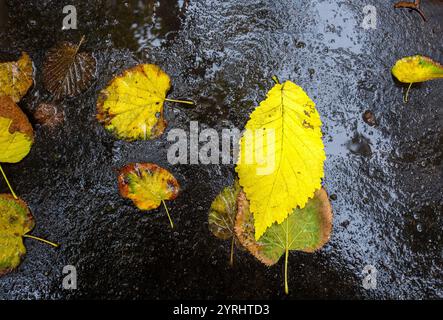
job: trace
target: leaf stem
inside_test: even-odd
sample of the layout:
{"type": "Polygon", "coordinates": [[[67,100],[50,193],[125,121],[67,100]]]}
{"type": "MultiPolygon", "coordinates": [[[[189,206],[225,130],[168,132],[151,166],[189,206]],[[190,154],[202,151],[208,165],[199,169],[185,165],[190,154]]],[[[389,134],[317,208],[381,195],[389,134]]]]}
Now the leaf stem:
{"type": "Polygon", "coordinates": [[[286,246],[285,255],[285,292],[287,296],[289,294],[288,279],[288,249],[286,246]]]}
{"type": "Polygon", "coordinates": [[[15,199],[17,200],[18,198],[15,193],[14,190],[13,190],[11,185],[8,180],[6,175],[1,166],[0,164],[0,170],[10,190],[14,198],[15,199]]]}
{"type": "Polygon", "coordinates": [[[174,225],[169,213],[169,211],[164,200],[162,200],[162,202],[166,211],[167,215],[169,219],[172,230],[174,227],[174,225]]]}
{"type": "Polygon", "coordinates": [[[280,82],[277,76],[275,74],[274,76],[273,74],[272,79],[275,83],[276,84],[280,84],[280,82]]]}
{"type": "Polygon", "coordinates": [[[409,93],[411,88],[413,84],[414,83],[410,83],[408,88],[406,92],[403,101],[404,99],[404,103],[408,103],[409,99],[409,93]]]}
{"type": "Polygon", "coordinates": [[[32,239],[37,240],[41,242],[45,243],[54,247],[57,248],[59,247],[59,244],[54,243],[44,239],[34,236],[26,234],[24,235],[23,236],[23,237],[32,239]]]}
{"type": "Polygon", "coordinates": [[[230,263],[231,267],[233,266],[234,262],[234,250],[235,238],[233,235],[231,243],[230,259],[230,263]]]}
{"type": "Polygon", "coordinates": [[[85,40],[85,36],[83,35],[80,41],[77,46],[77,48],[75,53],[76,55],[79,50],[81,46],[85,40]]]}
{"type": "Polygon", "coordinates": [[[190,101],[182,100],[170,99],[166,98],[165,101],[177,103],[192,105],[194,105],[194,102],[190,101]]]}

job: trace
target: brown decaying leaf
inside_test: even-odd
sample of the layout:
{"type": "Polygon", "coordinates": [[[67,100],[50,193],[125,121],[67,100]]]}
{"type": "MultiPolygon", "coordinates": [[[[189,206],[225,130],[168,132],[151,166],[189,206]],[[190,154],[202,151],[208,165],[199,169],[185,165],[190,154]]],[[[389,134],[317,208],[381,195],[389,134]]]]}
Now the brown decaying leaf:
{"type": "Polygon", "coordinates": [[[242,190],[238,195],[237,205],[238,211],[234,228],[237,238],[242,245],[255,257],[264,264],[268,266],[275,264],[275,261],[272,260],[261,254],[262,249],[262,245],[255,240],[255,231],[253,215],[249,209],[249,202],[246,197],[246,195],[242,190]]]}
{"type": "Polygon", "coordinates": [[[67,42],[62,43],[49,50],[45,58],[43,69],[43,80],[45,88],[54,95],[56,99],[67,97],[73,97],[87,90],[91,85],[95,77],[96,69],[96,60],[92,54],[88,52],[78,52],[84,40],[84,36],[78,45],[67,42]]]}
{"type": "Polygon", "coordinates": [[[416,0],[413,2],[405,1],[401,1],[397,2],[394,6],[394,8],[401,8],[414,10],[419,13],[419,14],[425,22],[427,20],[425,15],[423,11],[422,11],[420,7],[421,3],[421,0],[416,0]]]}
{"type": "Polygon", "coordinates": [[[369,110],[368,110],[364,112],[363,117],[364,122],[371,126],[376,126],[377,124],[377,122],[375,116],[373,112],[369,110]]]}
{"type": "Polygon", "coordinates": [[[9,128],[9,132],[12,134],[17,131],[25,134],[33,140],[33,129],[27,117],[23,112],[10,97],[5,96],[0,98],[0,117],[1,117],[13,120],[9,128]]]}
{"type": "Polygon", "coordinates": [[[63,110],[58,106],[54,104],[48,103],[40,103],[37,107],[34,113],[34,118],[40,125],[48,127],[52,129],[61,124],[65,121],[65,114],[63,110]]]}

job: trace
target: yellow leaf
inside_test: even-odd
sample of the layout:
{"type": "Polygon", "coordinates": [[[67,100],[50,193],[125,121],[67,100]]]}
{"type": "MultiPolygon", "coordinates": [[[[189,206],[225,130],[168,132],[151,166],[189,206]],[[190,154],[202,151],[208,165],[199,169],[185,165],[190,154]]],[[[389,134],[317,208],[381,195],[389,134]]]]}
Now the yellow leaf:
{"type": "Polygon", "coordinates": [[[14,102],[19,102],[26,93],[33,83],[33,67],[32,62],[30,58],[26,53],[22,53],[20,60],[12,62],[0,63],[0,96],[7,96],[11,97],[14,102]]]}
{"type": "Polygon", "coordinates": [[[151,163],[133,163],[135,164],[130,164],[121,169],[118,179],[119,185],[119,190],[122,197],[132,200],[134,203],[140,210],[147,211],[155,209],[159,207],[162,202],[167,213],[172,227],[174,227],[164,200],[174,200],[178,195],[180,187],[178,182],[170,172],[163,168],[151,163]]]}
{"type": "Polygon", "coordinates": [[[22,160],[30,151],[33,141],[33,129],[26,116],[14,102],[8,97],[0,97],[0,162],[7,163],[16,163],[22,160]]]}
{"type": "Polygon", "coordinates": [[[322,141],[321,120],[314,103],[302,89],[291,81],[287,81],[283,84],[276,84],[269,92],[266,99],[252,113],[240,142],[240,155],[236,170],[239,176],[239,181],[250,202],[250,209],[254,216],[255,230],[255,236],[257,241],[274,222],[282,223],[296,207],[303,208],[307,202],[321,186],[321,180],[324,176],[323,163],[326,158],[322,141]]]}
{"type": "Polygon", "coordinates": [[[166,126],[163,114],[163,105],[166,98],[166,94],[170,88],[170,77],[156,65],[148,64],[144,64],[133,67],[111,81],[107,88],[101,92],[97,102],[97,117],[100,122],[104,124],[106,129],[112,132],[118,137],[122,139],[131,141],[136,140],[144,140],[156,138],[162,134],[166,126]]]}
{"type": "Polygon", "coordinates": [[[34,228],[34,222],[32,214],[24,201],[20,199],[15,199],[10,195],[4,194],[0,194],[0,277],[3,275],[8,273],[18,267],[26,253],[26,249],[23,243],[23,236],[29,232],[34,228]]]}
{"type": "Polygon", "coordinates": [[[417,56],[406,57],[402,59],[398,60],[392,69],[392,73],[400,82],[407,83],[414,83],[423,82],[436,79],[443,78],[443,66],[429,58],[419,55],[415,55],[417,56]]]}

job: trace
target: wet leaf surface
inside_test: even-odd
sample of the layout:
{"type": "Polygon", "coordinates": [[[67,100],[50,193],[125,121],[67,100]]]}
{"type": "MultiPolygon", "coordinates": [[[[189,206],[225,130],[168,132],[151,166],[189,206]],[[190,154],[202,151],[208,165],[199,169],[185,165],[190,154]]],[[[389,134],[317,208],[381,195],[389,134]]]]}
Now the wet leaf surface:
{"type": "Polygon", "coordinates": [[[237,241],[234,230],[234,226],[237,214],[237,198],[240,191],[240,187],[236,179],[233,186],[225,187],[213,201],[209,210],[208,219],[208,226],[213,235],[220,239],[225,240],[231,239],[231,245],[230,264],[233,265],[234,248],[237,241]]]}
{"type": "Polygon", "coordinates": [[[244,193],[240,192],[238,199],[238,214],[236,218],[235,229],[236,234],[242,245],[247,248],[250,253],[267,266],[271,266],[278,262],[281,257],[285,254],[285,293],[289,294],[289,289],[287,277],[288,271],[288,257],[289,251],[302,251],[311,253],[323,247],[329,240],[332,230],[332,222],[333,218],[331,205],[329,201],[327,193],[324,189],[320,189],[315,194],[313,198],[309,200],[305,207],[301,209],[297,208],[280,224],[274,223],[263,235],[258,241],[255,240],[254,221],[254,215],[251,213],[249,203],[244,193]]]}
{"type": "Polygon", "coordinates": [[[215,198],[211,205],[209,212],[208,218],[208,222],[209,230],[218,238],[225,240],[231,239],[234,235],[234,228],[235,218],[237,214],[237,197],[240,190],[238,182],[237,181],[234,186],[226,187],[222,190],[220,194],[215,198]]]}
{"type": "Polygon", "coordinates": [[[400,81],[404,83],[416,83],[443,78],[443,66],[438,63],[427,57],[416,55],[417,56],[407,57],[403,58],[397,61],[392,69],[392,74],[400,81]]]}
{"type": "Polygon", "coordinates": [[[7,163],[16,163],[21,161],[30,151],[33,141],[33,129],[27,117],[15,103],[8,97],[0,97],[0,162],[7,163]]]}
{"type": "Polygon", "coordinates": [[[147,211],[158,208],[164,200],[174,200],[178,195],[180,188],[178,182],[173,175],[166,170],[154,164],[146,163],[136,163],[134,164],[130,164],[121,169],[118,179],[120,193],[122,197],[131,199],[140,210],[147,211]]]}
{"type": "Polygon", "coordinates": [[[236,168],[239,178],[239,182],[251,204],[251,211],[254,216],[256,239],[259,239],[274,222],[282,223],[295,207],[303,208],[307,202],[320,187],[321,180],[324,176],[323,164],[326,158],[322,137],[320,116],[313,102],[301,87],[290,81],[282,84],[278,83],[269,91],[264,101],[252,112],[240,142],[240,156],[236,168]]]}
{"type": "Polygon", "coordinates": [[[58,126],[60,126],[65,120],[65,113],[62,107],[57,104],[41,102],[37,107],[34,113],[34,117],[38,124],[53,129],[58,126]]]}
{"type": "Polygon", "coordinates": [[[33,84],[33,66],[32,61],[27,53],[23,52],[21,56],[17,61],[0,63],[0,96],[8,96],[15,102],[19,102],[33,84]]]}
{"type": "Polygon", "coordinates": [[[20,264],[26,253],[26,249],[23,243],[23,236],[34,228],[34,220],[25,202],[20,199],[14,199],[11,195],[5,194],[0,194],[0,277],[16,269],[20,264]]]}
{"type": "Polygon", "coordinates": [[[79,51],[85,38],[82,38],[80,43],[76,44],[65,42],[59,44],[48,51],[45,58],[43,69],[43,79],[45,88],[58,99],[67,97],[71,98],[76,96],[87,90],[91,85],[95,77],[96,71],[96,60],[92,53],[79,51]]]}
{"type": "Polygon", "coordinates": [[[101,92],[97,102],[97,117],[100,122],[104,124],[106,129],[114,133],[117,137],[127,140],[144,140],[157,138],[162,134],[166,127],[166,123],[163,113],[163,105],[171,85],[169,76],[157,66],[149,64],[137,66],[125,71],[123,74],[113,79],[107,87],[101,92]]]}
{"type": "Polygon", "coordinates": [[[257,242],[254,236],[254,217],[251,212],[248,200],[243,192],[240,193],[238,199],[238,214],[235,225],[235,231],[237,236],[244,247],[259,260],[265,264],[270,266],[278,262],[281,257],[285,254],[285,250],[291,251],[294,250],[311,253],[323,247],[329,240],[332,230],[332,209],[326,191],[323,188],[315,193],[314,198],[309,200],[306,206],[302,209],[296,209],[280,224],[274,223],[257,242]]]}

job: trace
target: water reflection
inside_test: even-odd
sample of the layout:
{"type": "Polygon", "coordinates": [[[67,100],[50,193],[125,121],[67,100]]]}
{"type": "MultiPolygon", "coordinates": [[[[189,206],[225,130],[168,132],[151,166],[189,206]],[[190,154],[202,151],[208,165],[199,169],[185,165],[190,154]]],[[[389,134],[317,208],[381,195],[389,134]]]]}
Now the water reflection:
{"type": "Polygon", "coordinates": [[[108,31],[115,46],[127,48],[131,50],[139,52],[147,48],[158,47],[168,40],[173,39],[180,28],[183,16],[189,3],[189,0],[132,0],[123,2],[116,0],[106,0],[106,15],[110,25],[108,31]]]}

